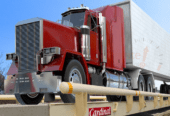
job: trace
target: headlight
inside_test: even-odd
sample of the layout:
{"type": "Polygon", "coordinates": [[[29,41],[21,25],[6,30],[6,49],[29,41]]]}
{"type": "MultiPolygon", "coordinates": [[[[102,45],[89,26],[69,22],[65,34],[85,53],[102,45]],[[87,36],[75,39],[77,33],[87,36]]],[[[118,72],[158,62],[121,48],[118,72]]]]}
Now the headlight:
{"type": "Polygon", "coordinates": [[[44,53],[47,54],[51,53],[50,52],[50,49],[46,48],[48,49],[44,49],[44,53]]]}
{"type": "Polygon", "coordinates": [[[55,48],[50,48],[50,53],[55,53],[55,48]]]}
{"type": "Polygon", "coordinates": [[[44,54],[50,54],[48,55],[52,54],[50,55],[55,54],[61,55],[60,54],[60,47],[52,47],[50,48],[44,48],[44,54]]]}
{"type": "Polygon", "coordinates": [[[17,57],[18,56],[14,53],[10,54],[6,54],[6,60],[15,60],[17,57]]]}
{"type": "Polygon", "coordinates": [[[11,54],[7,54],[7,59],[12,59],[12,55],[11,54]]]}
{"type": "Polygon", "coordinates": [[[12,59],[16,59],[16,54],[12,54],[12,59]]]}

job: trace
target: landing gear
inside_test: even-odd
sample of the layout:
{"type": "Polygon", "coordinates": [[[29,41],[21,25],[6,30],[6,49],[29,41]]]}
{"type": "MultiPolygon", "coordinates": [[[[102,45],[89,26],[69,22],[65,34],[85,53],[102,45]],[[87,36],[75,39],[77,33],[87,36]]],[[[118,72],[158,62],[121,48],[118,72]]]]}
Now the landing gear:
{"type": "Polygon", "coordinates": [[[15,94],[15,96],[18,102],[23,105],[39,104],[43,98],[44,94],[36,93],[34,94],[15,94]]]}
{"type": "MultiPolygon", "coordinates": [[[[63,81],[68,82],[75,83],[79,83],[86,84],[86,77],[83,66],[81,64],[78,60],[71,60],[68,64],[65,70],[64,75],[63,81]]],[[[75,95],[73,94],[62,94],[61,92],[60,96],[63,102],[66,103],[75,103],[75,95]]],[[[89,96],[88,97],[89,99],[89,96]]]]}

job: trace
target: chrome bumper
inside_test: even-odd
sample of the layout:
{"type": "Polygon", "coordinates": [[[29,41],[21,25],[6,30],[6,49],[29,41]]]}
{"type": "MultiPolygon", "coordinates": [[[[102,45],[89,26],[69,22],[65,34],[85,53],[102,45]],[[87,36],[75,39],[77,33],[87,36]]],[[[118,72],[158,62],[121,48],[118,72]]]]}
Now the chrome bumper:
{"type": "Polygon", "coordinates": [[[38,93],[36,92],[43,93],[58,93],[60,91],[59,87],[61,82],[61,78],[63,77],[59,76],[53,76],[52,72],[43,72],[42,74],[38,75],[34,72],[35,73],[29,73],[17,74],[16,77],[14,93],[26,94],[31,93],[38,93]]]}

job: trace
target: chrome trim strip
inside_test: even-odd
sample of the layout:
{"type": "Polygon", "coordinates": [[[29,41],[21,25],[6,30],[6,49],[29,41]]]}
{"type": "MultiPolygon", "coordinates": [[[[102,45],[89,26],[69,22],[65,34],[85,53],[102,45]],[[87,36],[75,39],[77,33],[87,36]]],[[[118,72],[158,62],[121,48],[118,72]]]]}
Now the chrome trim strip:
{"type": "Polygon", "coordinates": [[[55,47],[56,53],[56,54],[60,55],[61,53],[61,48],[59,47],[55,47]]]}
{"type": "Polygon", "coordinates": [[[33,18],[25,20],[18,22],[15,26],[21,25],[29,23],[36,22],[44,19],[40,18],[36,17],[38,18],[33,18]]]}
{"type": "Polygon", "coordinates": [[[106,35],[106,19],[107,18],[103,17],[103,21],[102,30],[102,46],[103,58],[103,62],[105,62],[106,64],[107,60],[107,48],[106,35]]]}
{"type": "MultiPolygon", "coordinates": [[[[35,36],[36,30],[35,31],[36,24],[35,23],[33,24],[34,28],[34,56],[36,56],[35,49],[35,43],[36,45],[35,41],[36,37],[35,38],[36,34],[35,36]]],[[[34,69],[36,65],[37,64],[34,64],[34,69]]],[[[34,58],[34,60],[35,60],[35,59],[34,58]]]]}
{"type": "Polygon", "coordinates": [[[55,54],[60,55],[61,53],[61,48],[59,47],[50,47],[48,48],[44,48],[44,50],[49,49],[50,51],[50,48],[55,48],[55,53],[51,53],[45,54],[47,53],[43,52],[44,55],[51,55],[55,54]]]}
{"type": "Polygon", "coordinates": [[[29,28],[28,30],[28,24],[26,25],[27,31],[26,35],[27,34],[26,38],[27,36],[27,44],[26,42],[27,48],[27,60],[26,67],[28,70],[28,32],[29,28]]]}
{"type": "MultiPolygon", "coordinates": [[[[20,61],[21,57],[20,56],[22,55],[18,56],[18,72],[21,68],[21,67],[20,64],[21,66],[20,61]]],[[[20,31],[20,44],[19,42],[20,46],[20,49],[21,49],[21,28],[22,30],[21,26],[19,27],[20,29],[19,33],[20,31]]],[[[20,50],[20,54],[21,54],[21,50],[20,50]]],[[[15,42],[15,44],[16,44],[16,43],[15,42]]]]}
{"type": "Polygon", "coordinates": [[[41,51],[43,48],[43,20],[40,20],[40,42],[39,40],[40,44],[40,47],[39,47],[41,51]]]}
{"type": "Polygon", "coordinates": [[[16,52],[16,25],[15,27],[15,54],[16,52]]]}

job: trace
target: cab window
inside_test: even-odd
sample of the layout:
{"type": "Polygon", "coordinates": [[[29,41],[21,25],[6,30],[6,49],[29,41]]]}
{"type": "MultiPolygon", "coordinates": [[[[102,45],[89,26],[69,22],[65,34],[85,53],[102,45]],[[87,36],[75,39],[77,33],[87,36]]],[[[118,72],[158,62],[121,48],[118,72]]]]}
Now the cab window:
{"type": "Polygon", "coordinates": [[[89,15],[88,17],[87,24],[90,28],[92,31],[97,32],[97,26],[96,28],[97,24],[97,18],[94,17],[89,15]]]}

